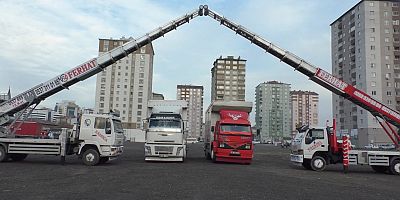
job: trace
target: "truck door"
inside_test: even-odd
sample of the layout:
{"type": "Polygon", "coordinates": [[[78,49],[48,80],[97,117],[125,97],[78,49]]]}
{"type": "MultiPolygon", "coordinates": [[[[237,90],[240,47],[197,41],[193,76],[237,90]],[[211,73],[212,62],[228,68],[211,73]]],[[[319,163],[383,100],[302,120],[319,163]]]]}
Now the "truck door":
{"type": "Polygon", "coordinates": [[[304,158],[306,158],[311,159],[315,152],[322,151],[328,151],[327,136],[324,129],[310,129],[307,133],[305,137],[304,144],[305,142],[304,154],[304,158]]]}
{"type": "Polygon", "coordinates": [[[105,145],[110,142],[113,142],[108,140],[112,139],[111,138],[111,124],[106,118],[100,117],[96,117],[95,120],[94,128],[93,132],[92,137],[93,140],[98,142],[101,145],[105,145]],[[108,129],[107,127],[108,125],[108,129]]]}

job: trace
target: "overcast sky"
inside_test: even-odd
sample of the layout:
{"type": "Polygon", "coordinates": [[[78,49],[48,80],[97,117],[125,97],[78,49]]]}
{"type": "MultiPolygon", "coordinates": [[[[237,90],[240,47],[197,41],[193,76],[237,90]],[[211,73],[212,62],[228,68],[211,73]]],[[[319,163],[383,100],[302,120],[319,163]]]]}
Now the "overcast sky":
{"type": "MultiPolygon", "coordinates": [[[[201,4],[207,4],[209,8],[256,33],[265,39],[301,57],[309,62],[331,72],[330,24],[360,0],[353,0],[218,0],[206,1],[150,0],[91,0],[85,1],[69,0],[59,1],[41,0],[2,0],[0,4],[0,39],[1,43],[0,54],[0,93],[5,93],[10,86],[13,96],[25,91],[97,56],[99,38],[139,37],[162,25],[195,9],[201,4]]],[[[309,80],[306,76],[298,72],[249,42],[208,17],[199,17],[153,42],[155,54],[154,67],[153,92],[162,93],[168,99],[176,99],[176,85],[181,84],[203,85],[205,90],[204,95],[204,109],[208,107],[210,100],[211,67],[216,58],[230,55],[246,59],[246,100],[254,102],[255,88],[260,83],[273,80],[291,84],[292,90],[310,90],[320,94],[320,126],[332,116],[331,92],[309,80]]],[[[96,78],[94,76],[48,98],[39,105],[53,108],[56,102],[64,100],[75,100],[79,106],[94,108],[95,86],[96,78]]]]}

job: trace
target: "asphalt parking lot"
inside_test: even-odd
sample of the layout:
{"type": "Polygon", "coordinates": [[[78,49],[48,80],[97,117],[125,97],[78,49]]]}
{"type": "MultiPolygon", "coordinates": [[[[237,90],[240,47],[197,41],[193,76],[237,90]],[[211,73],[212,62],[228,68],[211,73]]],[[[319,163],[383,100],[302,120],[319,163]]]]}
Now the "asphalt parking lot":
{"type": "Polygon", "coordinates": [[[301,167],[293,166],[288,160],[290,150],[268,145],[257,144],[255,148],[255,157],[251,165],[213,163],[204,158],[201,143],[189,145],[188,157],[184,163],[173,163],[143,162],[143,143],[127,143],[125,145],[125,153],[118,159],[106,164],[92,167],[85,166],[74,156],[68,157],[66,165],[60,165],[58,157],[48,156],[29,156],[25,161],[0,163],[0,199],[400,199],[398,192],[399,176],[375,173],[367,166],[351,166],[348,174],[343,174],[340,166],[328,166],[327,170],[323,172],[306,171],[301,167]]]}

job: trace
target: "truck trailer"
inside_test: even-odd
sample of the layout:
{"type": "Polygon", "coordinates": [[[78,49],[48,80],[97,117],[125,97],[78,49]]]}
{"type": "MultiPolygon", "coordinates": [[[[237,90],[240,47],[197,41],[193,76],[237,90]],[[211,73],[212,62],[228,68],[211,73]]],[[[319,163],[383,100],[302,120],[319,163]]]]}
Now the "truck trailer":
{"type": "Polygon", "coordinates": [[[214,162],[229,162],[249,164],[251,163],[253,156],[253,148],[252,139],[251,124],[248,118],[252,108],[252,102],[236,101],[215,101],[211,103],[206,112],[205,123],[205,138],[204,147],[205,157],[212,160],[214,162]]]}
{"type": "Polygon", "coordinates": [[[186,157],[186,132],[187,111],[188,103],[184,100],[150,100],[148,103],[148,117],[145,124],[145,161],[178,161],[183,162],[186,157]]]}

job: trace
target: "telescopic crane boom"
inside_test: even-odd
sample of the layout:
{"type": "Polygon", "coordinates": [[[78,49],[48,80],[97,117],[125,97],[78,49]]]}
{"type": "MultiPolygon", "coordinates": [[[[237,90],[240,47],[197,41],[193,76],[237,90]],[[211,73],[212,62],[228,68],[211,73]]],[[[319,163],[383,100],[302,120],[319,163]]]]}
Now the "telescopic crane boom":
{"type": "Polygon", "coordinates": [[[374,99],[364,92],[345,82],[335,77],[329,73],[307,62],[294,54],[279,47],[261,37],[238,24],[209,9],[208,6],[199,7],[203,10],[203,15],[208,16],[219,22],[222,25],[228,28],[274,56],[310,78],[311,80],[336,94],[341,96],[348,100],[369,111],[378,121],[393,142],[397,146],[400,140],[399,136],[393,128],[388,123],[393,125],[398,128],[400,128],[400,114],[398,111],[394,110],[374,99]],[[386,128],[382,122],[382,120],[386,123],[386,128]]]}
{"type": "Polygon", "coordinates": [[[163,26],[152,31],[136,40],[133,40],[121,46],[88,61],[46,82],[40,84],[32,88],[4,103],[0,104],[0,125],[7,123],[10,116],[36,103],[36,105],[46,98],[78,82],[86,79],[98,73],[108,66],[112,64],[156,39],[186,23],[198,16],[208,16],[219,22],[222,25],[228,28],[279,59],[310,78],[314,82],[369,111],[375,117],[376,117],[383,128],[394,143],[398,144],[393,137],[393,134],[399,142],[400,138],[393,128],[388,123],[400,129],[400,113],[374,99],[364,92],[345,82],[335,77],[329,73],[309,63],[296,55],[277,46],[238,24],[209,9],[207,5],[201,5],[199,8],[163,26]],[[387,128],[383,125],[382,120],[386,123],[387,128]],[[389,128],[392,134],[389,134],[389,128]]]}
{"type": "Polygon", "coordinates": [[[10,116],[29,107],[30,105],[38,104],[46,98],[59,92],[80,81],[82,81],[100,72],[105,68],[111,65],[129,54],[150,43],[156,39],[186,23],[198,16],[200,12],[200,8],[195,10],[184,15],[170,22],[163,26],[158,28],[135,40],[130,41],[121,46],[111,50],[76,67],[34,87],[1,104],[0,105],[0,126],[10,121],[10,116]]]}

